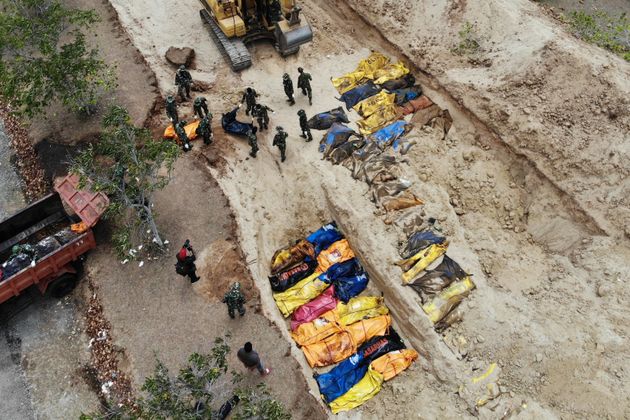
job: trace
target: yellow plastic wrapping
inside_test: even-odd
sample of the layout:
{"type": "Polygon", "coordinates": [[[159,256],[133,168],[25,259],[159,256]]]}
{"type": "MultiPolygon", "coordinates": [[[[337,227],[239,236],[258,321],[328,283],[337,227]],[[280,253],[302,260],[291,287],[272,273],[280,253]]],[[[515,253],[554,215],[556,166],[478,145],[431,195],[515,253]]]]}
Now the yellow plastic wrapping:
{"type": "Polygon", "coordinates": [[[328,311],[320,317],[310,322],[300,324],[291,334],[292,337],[299,346],[309,345],[323,340],[332,335],[344,331],[337,321],[336,314],[332,311],[328,311]]]}
{"type": "Polygon", "coordinates": [[[364,135],[369,135],[398,119],[400,116],[397,106],[393,105],[384,106],[378,109],[367,118],[357,121],[360,133],[364,135]]]}
{"type": "Polygon", "coordinates": [[[387,314],[369,319],[365,319],[344,327],[343,331],[332,335],[321,341],[303,346],[302,349],[308,362],[311,367],[321,367],[331,365],[341,361],[345,359],[357,351],[358,347],[366,341],[375,336],[381,335],[385,335],[391,324],[391,317],[387,314]]]}
{"type": "Polygon", "coordinates": [[[318,264],[317,271],[326,272],[332,265],[346,261],[354,257],[355,255],[346,239],[342,239],[334,243],[325,250],[321,251],[317,258],[318,264]]]}
{"type": "Polygon", "coordinates": [[[401,62],[398,62],[393,64],[389,64],[376,70],[372,76],[375,84],[382,84],[388,81],[400,78],[409,73],[409,69],[401,62]]]}
{"type": "Polygon", "coordinates": [[[364,319],[374,318],[389,313],[389,309],[383,305],[383,297],[354,297],[346,304],[340,302],[335,309],[327,312],[315,320],[299,325],[291,335],[295,342],[300,346],[312,344],[323,340],[331,335],[343,331],[344,327],[364,319]]]}
{"type": "Polygon", "coordinates": [[[412,349],[404,349],[390,352],[378,358],[371,363],[370,367],[382,374],[385,381],[388,381],[409,367],[418,357],[418,353],[412,349]]]}
{"type": "Polygon", "coordinates": [[[315,257],[315,251],[312,244],[306,240],[301,240],[293,246],[286,248],[277,250],[272,257],[270,267],[271,274],[275,274],[299,262],[303,261],[306,256],[313,258],[315,257]]]}
{"type": "Polygon", "coordinates": [[[390,63],[390,59],[378,52],[373,52],[365,59],[360,61],[355,71],[346,74],[340,77],[331,79],[333,85],[341,95],[342,94],[374,78],[377,71],[385,67],[390,63]]]}
{"type": "Polygon", "coordinates": [[[350,299],[347,304],[340,302],[334,310],[328,312],[333,312],[340,324],[346,326],[364,319],[373,318],[381,315],[385,315],[389,313],[389,309],[383,304],[383,297],[369,297],[357,297],[350,299]]]}
{"type": "Polygon", "coordinates": [[[366,79],[364,73],[360,71],[355,71],[340,77],[331,79],[332,84],[337,90],[341,94],[342,94],[360,85],[362,81],[366,79]]]}
{"type": "MultiPolygon", "coordinates": [[[[197,136],[196,129],[198,128],[200,121],[196,120],[184,126],[184,130],[189,140],[194,140],[197,136]]],[[[172,124],[165,129],[164,134],[164,138],[178,139],[176,133],[172,124]]]]}
{"type": "Polygon", "coordinates": [[[429,302],[423,305],[422,308],[429,318],[434,324],[438,322],[448,314],[469,292],[475,288],[475,284],[468,276],[462,280],[454,282],[448,287],[443,290],[438,294],[429,302]]]}
{"type": "Polygon", "coordinates": [[[389,93],[384,90],[377,94],[363,100],[356,104],[353,108],[356,112],[364,118],[366,118],[373,114],[379,109],[386,106],[390,106],[394,105],[396,95],[393,93],[389,93]]]}
{"type": "Polygon", "coordinates": [[[365,59],[360,61],[355,71],[362,72],[365,74],[367,78],[372,79],[377,72],[381,69],[386,67],[390,63],[390,59],[382,54],[378,52],[373,52],[365,59]]]}
{"type": "Polygon", "coordinates": [[[421,251],[416,255],[420,254],[417,259],[417,262],[407,271],[403,273],[402,277],[405,284],[409,283],[415,277],[429,266],[434,261],[446,252],[449,243],[446,241],[439,244],[433,244],[421,251]]]}
{"type": "Polygon", "coordinates": [[[343,395],[330,403],[330,407],[333,413],[336,414],[343,411],[347,411],[355,408],[361,405],[376,395],[381,389],[384,379],[383,375],[370,366],[366,374],[362,379],[343,395]]]}
{"type": "Polygon", "coordinates": [[[322,273],[316,270],[312,275],[302,280],[284,292],[274,294],[273,297],[279,309],[285,318],[287,317],[300,306],[312,300],[321,294],[329,285],[316,278],[322,273]]]}

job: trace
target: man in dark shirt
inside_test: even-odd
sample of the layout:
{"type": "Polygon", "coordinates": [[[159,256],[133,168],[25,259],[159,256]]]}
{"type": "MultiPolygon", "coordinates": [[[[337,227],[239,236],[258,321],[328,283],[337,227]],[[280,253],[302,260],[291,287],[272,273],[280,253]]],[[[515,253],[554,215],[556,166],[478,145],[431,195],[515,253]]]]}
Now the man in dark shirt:
{"type": "Polygon", "coordinates": [[[264,367],[257,352],[253,350],[252,344],[250,342],[246,342],[243,348],[239,349],[237,353],[238,358],[243,364],[246,367],[250,370],[256,368],[261,375],[262,376],[269,374],[270,370],[264,367]]]}

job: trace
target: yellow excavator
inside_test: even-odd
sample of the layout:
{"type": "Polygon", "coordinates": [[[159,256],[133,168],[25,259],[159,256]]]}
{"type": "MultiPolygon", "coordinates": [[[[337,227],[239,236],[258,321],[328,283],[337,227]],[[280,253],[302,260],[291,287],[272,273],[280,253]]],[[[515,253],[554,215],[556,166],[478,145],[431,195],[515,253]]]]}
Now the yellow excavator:
{"type": "Polygon", "coordinates": [[[313,33],[309,24],[300,14],[301,8],[297,5],[295,0],[200,0],[204,8],[200,11],[201,19],[208,27],[210,33],[221,52],[229,61],[234,71],[239,71],[251,66],[251,56],[245,45],[258,40],[270,40],[282,56],[287,56],[298,52],[300,46],[312,40],[313,33]]]}

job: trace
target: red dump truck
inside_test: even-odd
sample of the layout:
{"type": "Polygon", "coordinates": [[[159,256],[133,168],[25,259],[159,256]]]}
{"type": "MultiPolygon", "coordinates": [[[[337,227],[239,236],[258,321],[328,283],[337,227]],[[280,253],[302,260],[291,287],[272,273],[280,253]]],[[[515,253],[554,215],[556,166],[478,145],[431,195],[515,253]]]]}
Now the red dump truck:
{"type": "Polygon", "coordinates": [[[110,202],[105,194],[92,192],[85,189],[79,190],[79,178],[72,174],[55,183],[55,192],[32,204],[0,223],[0,304],[13,297],[32,286],[36,286],[42,294],[46,293],[57,298],[67,295],[76,285],[78,272],[85,253],[97,246],[91,229],[97,222],[110,202]]]}

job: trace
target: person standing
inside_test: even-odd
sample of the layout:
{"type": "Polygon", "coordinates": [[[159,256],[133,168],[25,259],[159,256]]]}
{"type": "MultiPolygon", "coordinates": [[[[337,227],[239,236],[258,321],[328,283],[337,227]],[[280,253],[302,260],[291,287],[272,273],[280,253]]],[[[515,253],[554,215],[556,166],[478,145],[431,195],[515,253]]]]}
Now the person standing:
{"type": "Polygon", "coordinates": [[[238,350],[237,355],[238,359],[242,362],[245,367],[250,370],[257,369],[261,376],[264,376],[270,373],[270,369],[265,368],[257,352],[253,350],[253,346],[250,342],[246,342],[242,348],[238,350]]]}
{"type": "Polygon", "coordinates": [[[257,138],[256,134],[252,131],[248,131],[247,135],[248,139],[249,146],[251,147],[250,154],[251,158],[256,158],[258,150],[259,150],[257,142],[257,138]]]}
{"type": "Polygon", "coordinates": [[[192,148],[192,146],[186,133],[185,128],[187,121],[183,120],[176,124],[175,126],[175,130],[176,134],[180,141],[181,141],[184,152],[189,152],[192,148]]]}
{"type": "Polygon", "coordinates": [[[284,73],[283,78],[283,83],[284,91],[288,98],[287,100],[290,104],[291,106],[295,104],[293,83],[288,73],[284,73]]]}
{"type": "Polygon", "coordinates": [[[249,87],[248,86],[242,96],[241,103],[245,102],[247,106],[246,109],[246,115],[249,115],[251,111],[252,111],[256,104],[256,98],[260,96],[259,95],[253,88],[249,87]]]}
{"type": "Polygon", "coordinates": [[[204,144],[208,145],[212,143],[212,138],[213,136],[211,124],[212,119],[212,115],[213,114],[209,113],[200,121],[199,125],[196,130],[196,134],[203,137],[204,144]]]}
{"type": "Polygon", "coordinates": [[[298,67],[299,74],[297,83],[298,89],[301,89],[303,94],[304,95],[308,96],[309,101],[309,105],[312,105],[312,89],[310,83],[312,79],[311,74],[304,72],[303,67],[298,67]]]}
{"type": "Polygon", "coordinates": [[[175,83],[178,88],[178,93],[182,100],[182,101],[186,101],[187,97],[189,100],[191,97],[190,93],[192,82],[192,77],[190,73],[183,64],[181,65],[176,73],[175,79],[175,83]],[[186,95],[185,97],[184,92],[186,95]]]}
{"type": "Polygon", "coordinates": [[[259,103],[254,106],[252,113],[252,116],[257,118],[257,121],[259,126],[259,130],[262,131],[268,129],[269,119],[268,111],[274,112],[272,109],[259,103]]]}
{"type": "Polygon", "coordinates": [[[177,106],[174,97],[169,95],[166,99],[166,104],[165,106],[166,114],[169,119],[173,125],[174,128],[179,121],[178,117],[177,106]]]}
{"type": "Polygon", "coordinates": [[[206,97],[200,96],[196,97],[194,101],[193,106],[194,113],[198,115],[199,119],[202,119],[209,114],[206,97]]]}
{"type": "Polygon", "coordinates": [[[306,142],[310,142],[313,138],[310,129],[305,111],[301,108],[298,112],[300,128],[302,132],[301,137],[306,139],[306,142]]]}
{"type": "Polygon", "coordinates": [[[277,126],[277,132],[273,140],[272,145],[278,147],[280,151],[281,155],[281,160],[283,163],[286,159],[286,139],[289,135],[285,132],[284,132],[282,126],[277,126]]]}
{"type": "Polygon", "coordinates": [[[176,272],[183,276],[187,276],[190,278],[191,284],[197,282],[200,278],[196,274],[196,267],[195,263],[196,257],[193,249],[190,244],[190,240],[187,239],[180,250],[176,256],[177,260],[176,267],[176,272]]]}
{"type": "Polygon", "coordinates": [[[238,312],[241,317],[245,314],[246,310],[244,306],[245,298],[241,290],[240,283],[238,282],[234,282],[230,289],[224,296],[222,303],[227,304],[229,317],[233,319],[235,318],[235,311],[238,310],[238,312]]]}

